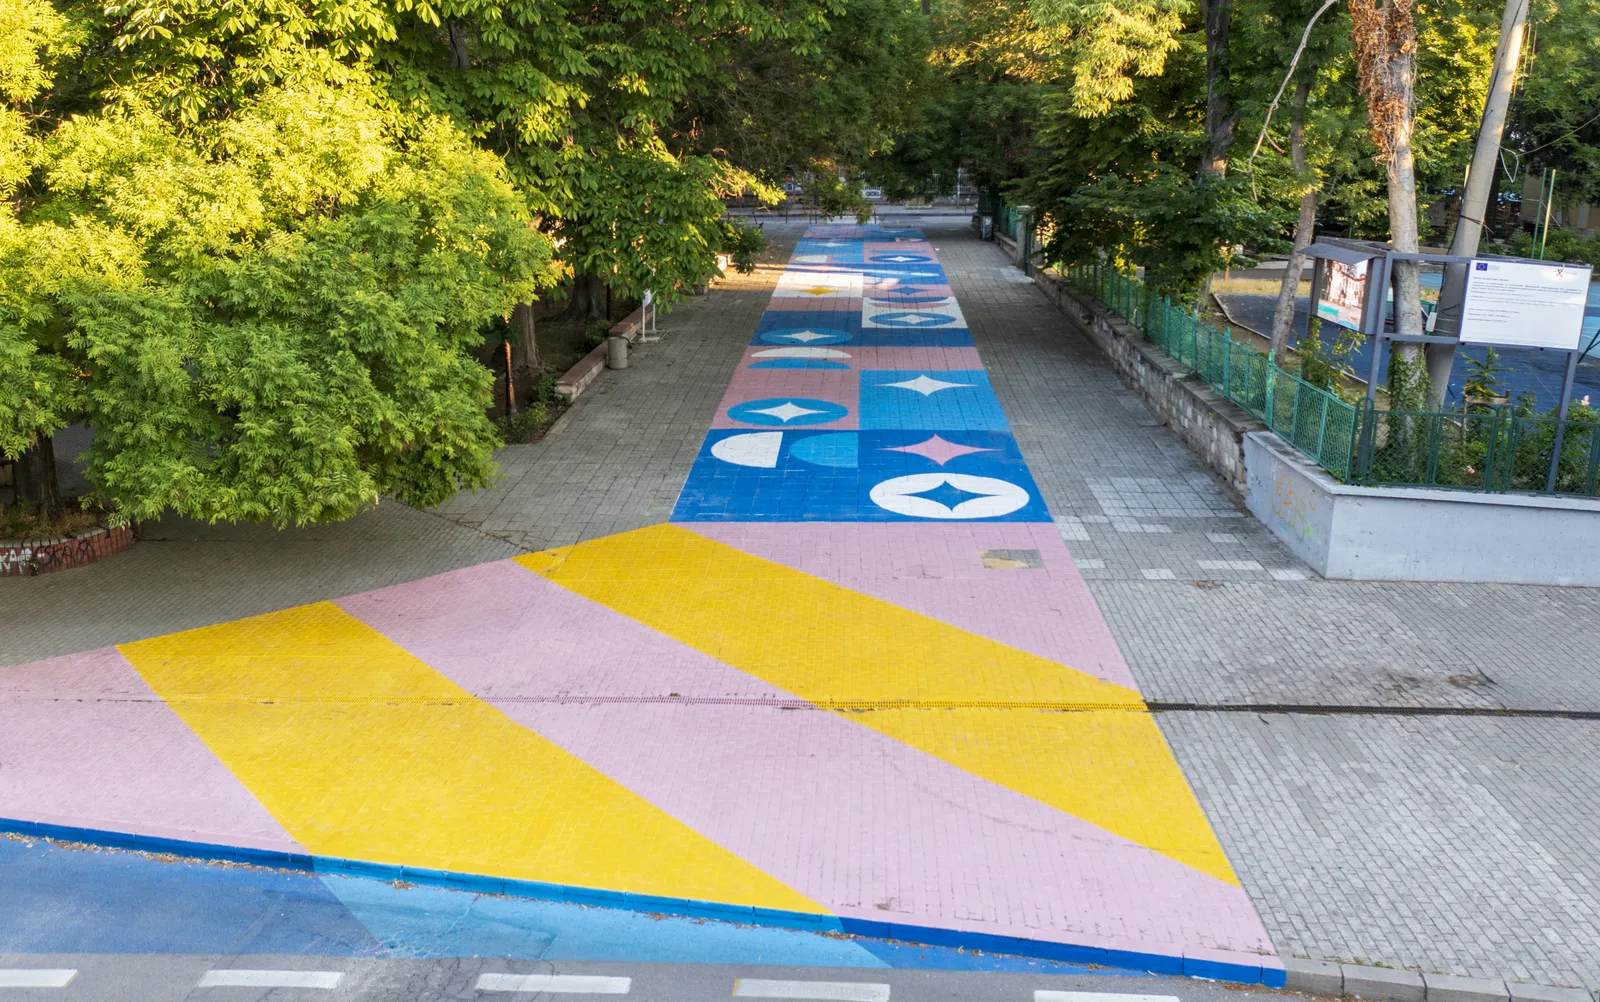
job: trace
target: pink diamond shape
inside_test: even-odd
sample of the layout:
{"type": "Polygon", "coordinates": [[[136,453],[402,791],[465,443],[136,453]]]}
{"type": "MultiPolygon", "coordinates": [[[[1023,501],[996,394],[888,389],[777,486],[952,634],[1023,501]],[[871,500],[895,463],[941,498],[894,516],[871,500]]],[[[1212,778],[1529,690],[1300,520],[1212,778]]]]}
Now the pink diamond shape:
{"type": "Polygon", "coordinates": [[[936,434],[929,439],[913,445],[898,447],[885,447],[883,451],[899,451],[922,456],[942,466],[950,460],[967,454],[988,451],[998,451],[992,448],[969,447],[949,442],[936,434]]]}

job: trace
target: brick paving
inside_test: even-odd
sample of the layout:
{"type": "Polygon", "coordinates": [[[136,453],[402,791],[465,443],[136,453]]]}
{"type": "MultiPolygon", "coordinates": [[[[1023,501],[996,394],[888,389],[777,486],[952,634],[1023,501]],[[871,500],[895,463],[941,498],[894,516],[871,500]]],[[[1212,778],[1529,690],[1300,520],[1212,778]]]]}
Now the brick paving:
{"type": "MultiPolygon", "coordinates": [[[[1199,703],[1332,704],[1394,708],[1511,708],[1594,712],[1600,702],[1600,590],[1520,586],[1326,581],[1309,572],[1252,517],[1229,518],[1223,488],[1118,380],[1096,347],[1068,332],[1052,305],[989,247],[960,229],[931,229],[989,372],[1034,474],[1141,689],[1150,700],[1199,703]]],[[[1600,722],[1562,719],[1172,712],[1157,718],[1283,955],[1600,988],[1600,722]]]]}
{"type": "MultiPolygon", "coordinates": [[[[1150,700],[1205,703],[1340,704],[1396,709],[1497,707],[1600,710],[1600,591],[1510,586],[1358,583],[1321,581],[1230,500],[1211,477],[992,245],[978,243],[962,225],[925,222],[1028,465],[1139,687],[1150,700]]],[[[1156,717],[1280,953],[1600,988],[1600,787],[1600,723],[1560,719],[1164,712],[1156,717]]],[[[663,319],[667,340],[638,350],[632,370],[606,373],[544,442],[505,450],[503,484],[428,515],[390,504],[346,524],[287,534],[170,523],[129,552],[92,567],[46,578],[0,580],[0,666],[74,652],[383,586],[665,521],[779,271],[737,278],[663,319]]],[[[769,225],[779,262],[800,230],[769,225]]]]}

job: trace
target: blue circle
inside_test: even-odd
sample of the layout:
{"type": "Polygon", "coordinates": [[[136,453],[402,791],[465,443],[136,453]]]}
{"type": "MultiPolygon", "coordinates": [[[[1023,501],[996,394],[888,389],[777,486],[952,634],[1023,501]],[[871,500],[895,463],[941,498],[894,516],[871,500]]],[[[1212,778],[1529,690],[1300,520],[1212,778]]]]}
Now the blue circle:
{"type": "Polygon", "coordinates": [[[873,323],[882,326],[913,328],[926,328],[943,326],[955,323],[955,317],[931,311],[902,311],[893,313],[882,314],[871,318],[873,323]]]}
{"type": "Polygon", "coordinates": [[[822,327],[807,328],[803,327],[777,329],[760,333],[756,338],[762,343],[780,345],[817,346],[843,343],[851,340],[852,335],[845,331],[822,327]],[[813,333],[822,337],[812,337],[813,333]]]}
{"type": "Polygon", "coordinates": [[[814,465],[838,468],[856,468],[859,464],[858,434],[854,432],[834,432],[793,438],[789,451],[791,456],[814,465]]]}
{"type": "Polygon", "coordinates": [[[729,408],[727,418],[747,424],[783,427],[792,427],[833,422],[846,417],[849,412],[847,408],[834,402],[816,399],[780,397],[748,401],[729,408]]]}

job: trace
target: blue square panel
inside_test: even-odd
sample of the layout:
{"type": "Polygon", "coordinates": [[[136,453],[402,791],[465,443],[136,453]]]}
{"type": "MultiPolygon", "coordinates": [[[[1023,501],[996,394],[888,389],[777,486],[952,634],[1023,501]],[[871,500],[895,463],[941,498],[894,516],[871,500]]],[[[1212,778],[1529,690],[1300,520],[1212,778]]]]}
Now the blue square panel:
{"type": "Polygon", "coordinates": [[[1004,431],[1010,428],[984,370],[919,371],[915,370],[863,370],[860,375],[860,426],[863,430],[884,429],[981,430],[1004,431]]]}
{"type": "Polygon", "coordinates": [[[863,521],[1051,521],[1049,512],[1011,434],[997,431],[862,431],[859,456],[861,495],[858,505],[863,521]]]}
{"type": "Polygon", "coordinates": [[[672,514],[674,521],[854,522],[927,521],[1049,521],[1049,515],[1010,435],[994,432],[819,432],[718,430],[711,431],[672,514]]]}

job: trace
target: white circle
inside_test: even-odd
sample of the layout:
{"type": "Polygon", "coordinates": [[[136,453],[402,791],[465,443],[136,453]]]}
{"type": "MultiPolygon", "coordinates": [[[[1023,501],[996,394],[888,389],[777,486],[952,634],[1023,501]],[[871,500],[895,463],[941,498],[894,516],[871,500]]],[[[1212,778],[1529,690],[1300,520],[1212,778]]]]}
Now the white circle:
{"type": "Polygon", "coordinates": [[[896,477],[879,483],[870,490],[869,497],[874,503],[891,512],[914,517],[940,519],[971,519],[999,517],[1020,509],[1029,503],[1030,497],[1026,490],[1012,483],[998,479],[964,474],[933,472],[896,477]],[[934,489],[943,484],[970,493],[984,495],[958,503],[952,508],[929,498],[913,496],[934,489]]]}

